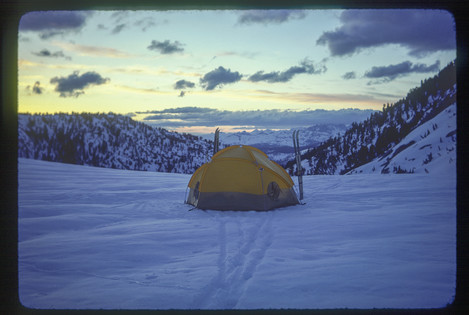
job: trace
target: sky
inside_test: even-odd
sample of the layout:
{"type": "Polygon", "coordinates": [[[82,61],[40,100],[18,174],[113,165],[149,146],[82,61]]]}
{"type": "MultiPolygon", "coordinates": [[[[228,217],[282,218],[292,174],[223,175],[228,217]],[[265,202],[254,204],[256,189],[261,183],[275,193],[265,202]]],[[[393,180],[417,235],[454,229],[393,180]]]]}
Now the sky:
{"type": "Polygon", "coordinates": [[[432,76],[456,58],[456,38],[454,20],[448,11],[416,9],[412,10],[226,10],[120,11],[46,11],[25,13],[20,20],[18,34],[18,113],[97,112],[127,114],[138,120],[179,131],[194,132],[212,131],[221,122],[223,131],[260,128],[292,128],[307,125],[310,117],[327,112],[331,120],[348,113],[348,109],[360,110],[364,120],[371,110],[380,110],[385,103],[393,103],[404,97],[410,89],[419,86],[421,81],[432,76]],[[259,120],[243,124],[243,117],[255,115],[259,120]],[[287,115],[289,123],[279,124],[279,117],[287,115]]]}

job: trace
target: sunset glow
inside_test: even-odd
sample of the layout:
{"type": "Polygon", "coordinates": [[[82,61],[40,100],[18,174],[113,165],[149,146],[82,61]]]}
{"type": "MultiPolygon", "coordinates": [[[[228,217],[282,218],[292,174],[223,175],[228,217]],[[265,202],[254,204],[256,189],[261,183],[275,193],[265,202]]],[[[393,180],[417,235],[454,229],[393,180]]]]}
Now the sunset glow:
{"type": "MultiPolygon", "coordinates": [[[[18,112],[43,113],[66,112],[111,112],[125,114],[191,107],[216,109],[221,111],[278,110],[302,111],[323,109],[336,110],[347,108],[380,110],[384,103],[391,103],[403,98],[410,89],[419,85],[421,80],[432,76],[456,57],[456,46],[454,20],[449,12],[434,10],[216,10],[144,11],[57,11],[31,12],[24,15],[20,21],[18,37],[18,112]]],[[[189,123],[178,130],[190,130],[195,127],[189,123]]],[[[144,115],[135,115],[136,119],[143,119],[144,115]]]]}

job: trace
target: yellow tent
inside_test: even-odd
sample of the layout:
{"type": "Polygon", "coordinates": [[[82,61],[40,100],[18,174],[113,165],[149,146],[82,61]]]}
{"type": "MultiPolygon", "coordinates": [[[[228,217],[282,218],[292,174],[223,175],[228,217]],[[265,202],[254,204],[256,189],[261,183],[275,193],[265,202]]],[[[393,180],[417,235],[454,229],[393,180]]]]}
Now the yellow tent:
{"type": "Polygon", "coordinates": [[[286,171],[279,165],[270,159],[260,150],[251,146],[234,145],[226,148],[216,153],[209,162],[204,164],[195,171],[188,185],[190,189],[186,202],[200,209],[229,210],[266,210],[281,207],[300,203],[293,188],[294,183],[286,171]]]}

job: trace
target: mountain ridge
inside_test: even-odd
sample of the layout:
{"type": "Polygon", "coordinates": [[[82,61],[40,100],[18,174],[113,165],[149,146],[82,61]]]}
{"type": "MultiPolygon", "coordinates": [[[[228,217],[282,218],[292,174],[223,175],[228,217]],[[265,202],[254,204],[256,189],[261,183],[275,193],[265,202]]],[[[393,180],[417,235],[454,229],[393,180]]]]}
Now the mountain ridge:
{"type": "MultiPolygon", "coordinates": [[[[410,90],[406,97],[391,105],[383,105],[383,110],[372,114],[369,118],[362,122],[353,124],[342,136],[332,137],[315,147],[304,152],[301,157],[303,169],[306,175],[320,175],[345,174],[349,173],[354,169],[378,159],[391,158],[389,154],[396,153],[396,149],[404,150],[403,145],[412,145],[408,143],[400,143],[413,131],[436,117],[446,109],[452,105],[456,106],[456,68],[454,62],[448,65],[435,76],[421,82],[421,86],[410,90]]],[[[416,172],[416,169],[404,170],[397,165],[391,170],[385,167],[381,169],[382,173],[416,172]]],[[[454,125],[449,132],[456,133],[456,109],[453,108],[454,115],[449,115],[447,123],[454,125]]],[[[291,174],[296,174],[295,160],[292,159],[286,163],[286,170],[291,174]]],[[[448,145],[456,147],[456,137],[441,137],[449,141],[448,145]]],[[[430,128],[427,133],[422,139],[439,128],[430,128]]]]}
{"type": "Polygon", "coordinates": [[[162,128],[154,128],[143,123],[137,122],[126,116],[114,114],[104,114],[75,113],[71,114],[48,114],[40,115],[18,114],[18,156],[21,157],[83,165],[135,170],[183,173],[192,173],[203,163],[208,161],[210,153],[213,149],[213,143],[196,136],[171,132],[162,128]]]}

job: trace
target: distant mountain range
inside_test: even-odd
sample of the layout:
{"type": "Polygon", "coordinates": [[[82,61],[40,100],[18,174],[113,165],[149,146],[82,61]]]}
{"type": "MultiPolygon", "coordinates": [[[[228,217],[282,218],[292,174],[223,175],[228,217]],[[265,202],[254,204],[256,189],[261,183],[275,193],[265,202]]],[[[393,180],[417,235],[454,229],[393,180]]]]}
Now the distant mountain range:
{"type": "MultiPolygon", "coordinates": [[[[300,129],[300,144],[302,151],[302,164],[305,175],[324,174],[344,174],[358,172],[374,173],[430,172],[437,163],[454,163],[456,156],[456,97],[455,66],[452,62],[436,76],[422,82],[420,87],[412,89],[405,98],[392,105],[383,106],[383,110],[372,113],[368,119],[350,125],[317,125],[300,129]]],[[[106,114],[75,113],[71,114],[18,115],[18,153],[19,157],[112,168],[192,174],[202,164],[209,161],[213,153],[213,140],[189,134],[172,132],[162,128],[155,128],[122,115],[106,114]]],[[[293,158],[292,131],[255,130],[251,132],[220,133],[221,147],[236,144],[254,145],[267,153],[269,157],[285,167],[290,174],[295,174],[296,166],[293,158]]]]}
{"type": "MultiPolygon", "coordinates": [[[[292,134],[293,130],[256,130],[250,132],[224,133],[220,132],[220,142],[225,145],[230,145],[241,144],[254,146],[262,150],[272,159],[281,164],[287,161],[293,157],[294,151],[292,141],[292,134]]],[[[316,125],[306,128],[297,128],[300,132],[300,136],[301,146],[307,148],[315,147],[332,136],[335,136],[346,131],[348,127],[344,124],[332,124],[328,125],[316,125]]]]}

